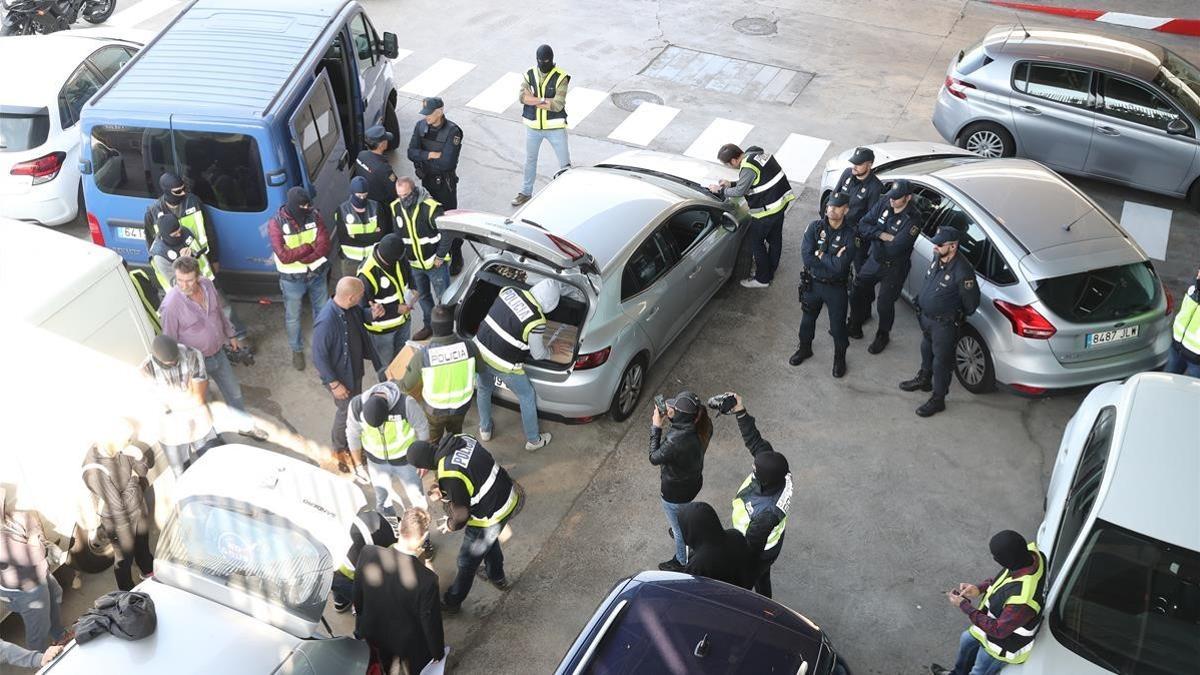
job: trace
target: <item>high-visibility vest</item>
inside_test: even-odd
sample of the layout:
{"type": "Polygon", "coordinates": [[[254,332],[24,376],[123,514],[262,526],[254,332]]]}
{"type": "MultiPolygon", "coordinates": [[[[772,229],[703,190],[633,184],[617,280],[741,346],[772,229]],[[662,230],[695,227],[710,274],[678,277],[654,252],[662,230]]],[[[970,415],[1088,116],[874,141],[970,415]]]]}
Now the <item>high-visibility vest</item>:
{"type": "MultiPolygon", "coordinates": [[[[277,216],[283,235],[283,244],[288,250],[299,248],[305,244],[315,245],[318,233],[315,215],[310,211],[309,220],[301,225],[297,229],[291,220],[281,215],[277,216]]],[[[290,263],[283,263],[277,255],[272,255],[277,271],[288,274],[301,274],[318,269],[327,262],[326,258],[322,257],[310,263],[305,263],[298,261],[290,263]]]]}
{"type": "Polygon", "coordinates": [[[378,222],[379,203],[368,199],[365,214],[355,210],[349,201],[342,204],[338,211],[338,220],[341,226],[340,249],[344,258],[362,263],[370,253],[374,245],[382,238],[383,234],[378,222]]]}
{"type": "Polygon", "coordinates": [[[484,362],[498,371],[506,373],[523,373],[525,360],[529,354],[529,338],[534,329],[546,326],[546,319],[534,296],[529,291],[508,287],[503,287],[477,331],[474,341],[484,362]]]}
{"type": "Polygon", "coordinates": [[[778,545],[785,531],[792,492],[792,474],[788,473],[785,478],[784,489],[777,495],[765,495],[760,493],[758,480],[751,473],[742,483],[732,502],[732,525],[744,535],[748,529],[754,515],[765,510],[775,509],[780,517],[778,524],[771,531],[764,546],[764,552],[778,545]]]}
{"type": "MultiPolygon", "coordinates": [[[[215,276],[208,259],[206,251],[189,231],[185,229],[185,237],[184,246],[177,250],[170,248],[159,235],[156,245],[161,242],[163,256],[172,263],[180,257],[183,249],[190,249],[192,257],[197,261],[201,275],[210,280],[214,280],[215,276]]],[[[174,277],[165,277],[160,269],[152,264],[159,283],[162,288],[168,289],[174,286],[174,277]]],[[[152,246],[151,255],[155,255],[156,247],[152,246]]]]}
{"type": "Polygon", "coordinates": [[[384,313],[378,318],[372,317],[369,313],[365,315],[366,321],[364,325],[368,331],[375,333],[386,333],[396,330],[408,321],[408,315],[400,312],[399,305],[405,303],[408,293],[400,267],[401,263],[396,263],[390,271],[380,265],[373,253],[359,267],[358,276],[373,289],[374,302],[384,306],[384,313]]]}
{"type": "MultiPolygon", "coordinates": [[[[569,75],[560,68],[555,67],[543,77],[536,66],[528,70],[525,75],[525,81],[533,92],[540,98],[550,100],[555,97],[560,83],[565,84],[569,81],[569,75]]],[[[567,116],[565,106],[563,110],[557,112],[530,105],[523,105],[523,116],[528,127],[538,130],[558,129],[567,127],[567,116]]]]}
{"type": "Polygon", "coordinates": [[[1173,327],[1173,338],[1192,354],[1200,354],[1200,305],[1196,299],[1197,294],[1196,287],[1192,286],[1188,290],[1181,302],[1180,308],[1174,320],[1173,327]]]}
{"type": "Polygon", "coordinates": [[[511,479],[490,453],[473,438],[468,436],[453,437],[451,448],[438,452],[441,456],[437,462],[436,476],[439,483],[444,480],[461,480],[470,499],[468,526],[487,527],[500,523],[515,510],[519,502],[519,496],[511,479]]]}
{"type": "Polygon", "coordinates": [[[386,548],[396,543],[396,536],[391,526],[386,520],[383,515],[373,508],[367,508],[357,513],[351,525],[351,544],[341,562],[338,571],[351,580],[355,579],[356,562],[363,548],[369,544],[386,548]],[[355,541],[354,536],[357,532],[360,541],[355,541]]]}
{"type": "MultiPolygon", "coordinates": [[[[204,216],[201,201],[194,195],[189,193],[184,200],[178,219],[179,223],[196,239],[197,245],[196,251],[200,253],[209,253],[209,241],[206,222],[204,216]]],[[[169,210],[161,199],[151,205],[152,214],[151,223],[157,223],[158,217],[169,210]]]]}
{"type": "Polygon", "coordinates": [[[1044,599],[1044,581],[1045,559],[1033,541],[1027,547],[1037,561],[1034,573],[1012,578],[1007,569],[989,586],[979,605],[979,610],[994,618],[998,618],[1006,605],[1018,604],[1030,606],[1036,613],[1032,619],[1005,638],[994,638],[976,626],[970,626],[968,631],[993,658],[1008,663],[1018,664],[1026,661],[1033,645],[1034,638],[1042,618],[1042,603],[1044,599]],[[994,607],[992,600],[999,600],[994,607]]]}
{"type": "Polygon", "coordinates": [[[465,342],[457,341],[449,344],[432,345],[421,351],[422,398],[427,407],[436,415],[447,416],[464,413],[473,396],[476,370],[475,360],[465,342]]]}
{"type": "Polygon", "coordinates": [[[155,288],[154,281],[146,271],[141,269],[134,269],[129,271],[129,275],[143,307],[156,335],[162,333],[161,323],[158,313],[158,306],[161,301],[160,288],[155,288]]]}
{"type": "Polygon", "coordinates": [[[751,216],[755,218],[763,218],[782,211],[794,198],[789,181],[774,156],[768,153],[762,152],[747,155],[741,165],[754,171],[755,177],[745,197],[751,216]]]}
{"type": "MultiPolygon", "coordinates": [[[[391,207],[397,226],[403,223],[402,239],[411,252],[410,260],[412,267],[422,270],[433,269],[436,256],[436,250],[441,240],[441,235],[433,221],[433,212],[442,205],[432,198],[427,198],[414,206],[410,213],[399,199],[392,202],[391,207]]],[[[450,257],[447,253],[444,258],[447,262],[450,257]]]]}
{"type": "Polygon", "coordinates": [[[407,450],[416,439],[416,433],[405,417],[404,413],[407,397],[402,395],[389,411],[386,421],[378,428],[369,426],[362,418],[362,406],[367,397],[371,395],[369,391],[352,400],[350,412],[361,427],[360,440],[369,460],[384,463],[398,463],[406,459],[407,450]]]}

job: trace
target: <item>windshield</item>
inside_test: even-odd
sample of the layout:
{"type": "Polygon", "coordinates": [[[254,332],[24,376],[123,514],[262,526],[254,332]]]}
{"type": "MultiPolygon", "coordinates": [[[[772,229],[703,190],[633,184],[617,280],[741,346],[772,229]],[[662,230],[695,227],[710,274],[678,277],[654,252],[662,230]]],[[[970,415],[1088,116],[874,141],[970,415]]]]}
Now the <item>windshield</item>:
{"type": "Polygon", "coordinates": [[[238,501],[213,498],[195,498],[181,503],[160,537],[156,554],[158,558],[177,565],[218,584],[261,598],[311,622],[318,621],[324,609],[326,596],[332,580],[333,562],[327,549],[306,532],[274,514],[238,501]]]}
{"type": "Polygon", "coordinates": [[[1042,280],[1037,286],[1036,293],[1052,312],[1069,321],[1080,323],[1102,322],[1123,319],[1153,309],[1158,299],[1158,281],[1150,263],[1145,262],[1094,270],[1042,280]]]}
{"type": "Polygon", "coordinates": [[[49,118],[47,108],[24,108],[0,107],[0,151],[21,151],[36,148],[47,141],[49,130],[49,118]]]}
{"type": "Polygon", "coordinates": [[[1200,119],[1200,69],[1170,51],[1165,51],[1162,65],[1153,82],[1167,92],[1195,118],[1200,119]]]}
{"type": "Polygon", "coordinates": [[[1099,666],[1124,675],[1180,675],[1193,672],[1200,661],[1200,553],[1162,542],[1097,519],[1096,524],[1066,582],[1050,618],[1050,626],[1056,638],[1069,649],[1099,666]]]}

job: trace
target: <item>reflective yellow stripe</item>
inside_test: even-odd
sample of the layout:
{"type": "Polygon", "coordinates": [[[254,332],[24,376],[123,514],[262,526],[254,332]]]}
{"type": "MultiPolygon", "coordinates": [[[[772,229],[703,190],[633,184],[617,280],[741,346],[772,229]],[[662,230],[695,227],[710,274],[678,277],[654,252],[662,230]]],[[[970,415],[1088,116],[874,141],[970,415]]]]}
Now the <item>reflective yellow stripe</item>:
{"type": "Polygon", "coordinates": [[[445,456],[439,460],[437,470],[437,477],[439,480],[443,478],[455,478],[461,480],[465,484],[467,491],[469,497],[475,495],[475,487],[473,483],[465,473],[455,470],[447,470],[445,467],[445,456]]]}
{"type": "Polygon", "coordinates": [[[509,498],[503,506],[490,516],[483,518],[470,517],[466,525],[480,527],[488,527],[500,522],[510,514],[516,507],[518,503],[518,499],[515,485],[510,492],[509,498]]]}
{"type": "Polygon", "coordinates": [[[1200,305],[1192,297],[1195,286],[1189,288],[1181,303],[1179,311],[1174,319],[1172,332],[1174,340],[1180,343],[1191,352],[1200,354],[1200,310],[1200,305]]]}
{"type": "Polygon", "coordinates": [[[422,397],[426,404],[434,408],[452,410],[467,404],[471,400],[474,390],[475,360],[472,356],[464,361],[434,366],[422,367],[422,397]]]}
{"type": "Polygon", "coordinates": [[[385,461],[391,461],[404,458],[409,447],[416,439],[415,430],[404,418],[397,415],[391,415],[384,424],[382,430],[370,426],[363,423],[361,434],[362,448],[375,458],[385,461]]]}
{"type": "Polygon", "coordinates": [[[188,230],[198,242],[198,250],[208,251],[208,242],[206,228],[206,224],[201,209],[197,207],[194,211],[183,216],[179,220],[180,225],[188,230]]]}
{"type": "Polygon", "coordinates": [[[129,273],[133,282],[134,288],[153,327],[156,334],[161,333],[161,323],[157,311],[146,295],[143,285],[138,280],[142,279],[147,283],[151,283],[149,276],[142,270],[131,270],[129,273]]]}
{"type": "MultiPolygon", "coordinates": [[[[383,305],[402,302],[408,290],[404,283],[403,275],[398,267],[400,263],[396,263],[396,274],[392,275],[379,264],[374,257],[369,257],[358,267],[358,273],[364,277],[370,282],[373,293],[377,294],[381,286],[376,274],[381,274],[390,281],[390,285],[393,290],[391,295],[375,298],[376,302],[383,305]]],[[[364,324],[368,331],[375,333],[385,333],[405,324],[408,319],[408,315],[401,313],[394,317],[377,319],[371,318],[364,324]]]]}
{"type": "MultiPolygon", "coordinates": [[[[283,232],[283,241],[285,248],[290,249],[298,248],[305,244],[314,244],[317,238],[317,223],[313,222],[304,224],[299,232],[288,233],[285,225],[281,223],[280,227],[283,232]],[[306,227],[309,223],[313,227],[306,227]]],[[[280,273],[302,273],[317,269],[327,261],[324,257],[307,264],[302,262],[283,263],[277,255],[273,255],[276,268],[280,273]]]]}
{"type": "MultiPolygon", "coordinates": [[[[433,237],[420,237],[417,230],[417,222],[422,206],[429,208],[428,215],[431,220],[432,215],[439,203],[431,199],[424,200],[416,205],[411,215],[404,207],[401,201],[397,199],[392,203],[393,211],[399,211],[405,223],[408,236],[405,241],[413,252],[412,266],[425,270],[432,269],[436,256],[436,248],[433,255],[423,257],[424,247],[440,243],[441,237],[440,233],[433,237]]],[[[444,258],[447,262],[450,257],[448,253],[444,258]]]]}
{"type": "MultiPolygon", "coordinates": [[[[1031,542],[1026,546],[1036,561],[1036,572],[1020,577],[1010,577],[1010,571],[1006,569],[988,588],[979,604],[980,611],[988,612],[991,597],[997,590],[1010,583],[1021,583],[1020,591],[1006,599],[1004,605],[1016,604],[1030,606],[1038,615],[1035,619],[1040,622],[1042,608],[1038,599],[1034,597],[1045,571],[1045,566],[1035,542],[1031,542]]],[[[1022,628],[1014,633],[1017,637],[1030,639],[1016,651],[1009,651],[995,642],[984,631],[973,625],[967,630],[993,658],[1007,663],[1018,664],[1026,661],[1034,643],[1033,637],[1039,624],[1035,624],[1033,629],[1022,628]]]]}
{"type": "Polygon", "coordinates": [[[480,340],[476,339],[473,341],[480,351],[480,355],[485,363],[495,370],[505,373],[514,374],[520,374],[524,372],[523,364],[517,364],[506,361],[491,351],[480,340]]]}
{"type": "Polygon", "coordinates": [[[795,195],[788,191],[784,196],[772,203],[758,209],[750,209],[751,216],[754,218],[763,218],[782,211],[789,203],[795,199],[795,195]]]}
{"type": "MultiPolygon", "coordinates": [[[[543,77],[539,77],[540,71],[535,67],[526,72],[526,83],[531,84],[531,87],[539,98],[546,99],[546,88],[553,77],[558,76],[555,80],[556,88],[569,76],[557,66],[543,77]],[[528,81],[532,78],[533,82],[528,81]]],[[[535,119],[531,120],[525,117],[525,124],[533,129],[542,130],[565,128],[567,124],[565,117],[548,118],[549,111],[542,108],[534,107],[535,119]]]]}

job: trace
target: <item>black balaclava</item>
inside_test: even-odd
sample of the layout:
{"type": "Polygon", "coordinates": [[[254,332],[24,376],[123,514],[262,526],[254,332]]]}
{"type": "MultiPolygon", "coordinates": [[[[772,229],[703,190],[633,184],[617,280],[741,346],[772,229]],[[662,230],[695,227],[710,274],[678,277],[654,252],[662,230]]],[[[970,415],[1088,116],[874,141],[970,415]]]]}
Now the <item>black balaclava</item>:
{"type": "Polygon", "coordinates": [[[357,176],[350,181],[350,201],[353,208],[360,209],[365,209],[367,205],[367,197],[359,198],[358,193],[369,193],[369,185],[365,176],[357,176]]]}
{"type": "Polygon", "coordinates": [[[782,487],[789,472],[789,465],[785,456],[772,450],[773,451],[761,451],[754,456],[754,474],[764,492],[771,492],[782,487]]]}
{"type": "Polygon", "coordinates": [[[395,264],[401,260],[405,252],[405,246],[402,238],[400,234],[393,232],[383,237],[376,246],[375,248],[381,261],[386,264],[395,264]]]}
{"type": "Polygon", "coordinates": [[[406,453],[406,457],[409,464],[419,469],[434,469],[435,446],[429,442],[419,440],[413,442],[409,447],[406,453]]]}
{"type": "Polygon", "coordinates": [[[186,187],[182,179],[173,173],[168,172],[161,175],[159,181],[159,186],[162,191],[164,201],[171,206],[178,206],[186,197],[186,190],[184,195],[180,196],[172,193],[173,190],[186,187]]]}
{"type": "Polygon", "coordinates": [[[381,426],[387,421],[391,406],[390,406],[386,396],[376,394],[369,397],[362,405],[361,412],[363,421],[369,426],[377,428],[381,426]]]}
{"type": "Polygon", "coordinates": [[[167,335],[157,335],[152,344],[152,354],[155,360],[161,365],[176,364],[180,357],[178,345],[175,339],[167,335]]]}
{"type": "Polygon", "coordinates": [[[543,74],[549,73],[555,67],[554,58],[554,54],[552,49],[549,45],[543,44],[537,48],[536,57],[539,71],[543,74]]]}
{"type": "Polygon", "coordinates": [[[176,216],[169,212],[164,212],[156,219],[156,226],[158,234],[165,244],[172,249],[177,249],[181,247],[186,243],[187,235],[176,216]]]}
{"type": "Polygon", "coordinates": [[[290,216],[298,223],[304,223],[308,221],[308,209],[311,208],[311,199],[305,188],[297,186],[288,189],[285,208],[290,216]]]}
{"type": "Polygon", "coordinates": [[[430,323],[433,337],[443,337],[452,335],[454,326],[454,316],[452,310],[448,307],[439,304],[433,307],[430,313],[431,316],[430,323]]]}
{"type": "Polygon", "coordinates": [[[1028,566],[1032,563],[1032,555],[1027,546],[1026,540],[1017,532],[1010,530],[1004,530],[994,535],[989,542],[989,547],[994,560],[1006,569],[1013,570],[1028,566]]]}
{"type": "Polygon", "coordinates": [[[724,536],[724,530],[717,514],[712,506],[703,502],[690,502],[679,509],[678,518],[682,539],[686,545],[695,549],[707,544],[720,544],[724,536]]]}

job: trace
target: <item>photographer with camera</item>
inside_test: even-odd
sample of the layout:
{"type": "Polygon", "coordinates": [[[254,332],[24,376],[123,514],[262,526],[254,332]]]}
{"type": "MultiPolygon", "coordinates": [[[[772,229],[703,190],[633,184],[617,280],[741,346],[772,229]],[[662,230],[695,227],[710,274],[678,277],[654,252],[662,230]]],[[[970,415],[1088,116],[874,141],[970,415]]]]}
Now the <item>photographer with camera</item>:
{"type": "Polygon", "coordinates": [[[676,397],[666,400],[660,395],[655,398],[651,421],[649,460],[651,464],[660,467],[660,481],[661,501],[675,544],[675,555],[658,566],[661,571],[682,571],[687,563],[687,553],[679,518],[681,508],[692,501],[702,488],[704,454],[712,434],[712,426],[697,394],[683,390],[676,397]],[[667,427],[664,435],[664,422],[667,427]]]}
{"type": "Polygon", "coordinates": [[[767,597],[772,597],[770,567],[780,554],[792,495],[792,478],[786,457],[776,451],[759,433],[754,418],[748,414],[740,395],[730,392],[710,398],[706,404],[720,415],[731,413],[735,415],[744,443],[753,458],[753,470],[740,486],[732,502],[732,520],[734,527],[745,535],[753,560],[749,576],[755,591],[767,597]]]}

